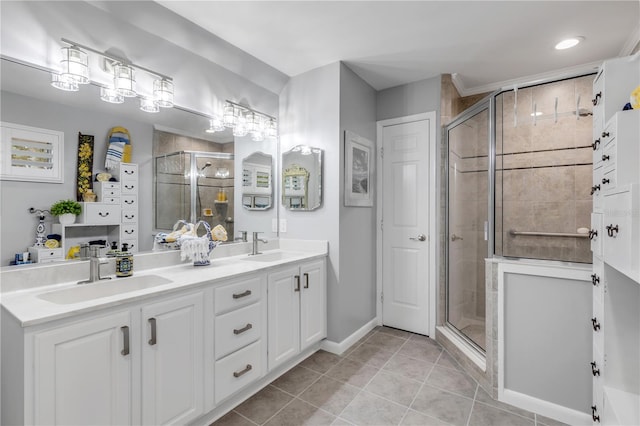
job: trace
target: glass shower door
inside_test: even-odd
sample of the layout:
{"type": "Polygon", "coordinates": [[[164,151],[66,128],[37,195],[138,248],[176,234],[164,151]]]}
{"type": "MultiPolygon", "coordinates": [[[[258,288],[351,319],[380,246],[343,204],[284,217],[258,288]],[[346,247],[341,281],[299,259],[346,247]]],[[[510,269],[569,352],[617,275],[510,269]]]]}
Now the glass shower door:
{"type": "Polygon", "coordinates": [[[446,318],[447,325],[457,332],[481,351],[485,351],[485,260],[489,255],[489,191],[489,100],[468,110],[468,112],[448,125],[446,129],[448,152],[448,213],[447,240],[448,258],[447,273],[446,318]]]}

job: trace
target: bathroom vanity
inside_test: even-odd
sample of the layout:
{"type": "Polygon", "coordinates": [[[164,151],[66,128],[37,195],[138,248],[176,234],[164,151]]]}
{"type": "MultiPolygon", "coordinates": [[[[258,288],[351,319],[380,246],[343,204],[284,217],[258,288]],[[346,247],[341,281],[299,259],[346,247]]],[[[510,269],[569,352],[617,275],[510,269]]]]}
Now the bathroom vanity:
{"type": "Polygon", "coordinates": [[[145,270],[137,270],[133,277],[80,285],[73,282],[48,283],[66,272],[79,269],[78,261],[61,264],[21,271],[3,272],[2,319],[2,424],[209,424],[316,350],[326,334],[326,267],[327,243],[322,241],[271,240],[262,255],[248,256],[249,243],[222,246],[207,268],[178,263],[177,252],[166,252],[136,256],[145,270]],[[39,278],[39,285],[20,289],[17,282],[28,277],[29,282],[39,278]]]}

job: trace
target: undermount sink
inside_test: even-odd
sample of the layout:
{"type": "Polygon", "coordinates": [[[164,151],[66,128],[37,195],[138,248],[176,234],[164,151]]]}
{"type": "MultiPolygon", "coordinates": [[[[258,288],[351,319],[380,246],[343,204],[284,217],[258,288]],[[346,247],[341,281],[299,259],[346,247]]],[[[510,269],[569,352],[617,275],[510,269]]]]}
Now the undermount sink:
{"type": "Polygon", "coordinates": [[[284,260],[295,257],[298,254],[294,253],[281,251],[274,251],[276,252],[271,252],[254,255],[250,255],[246,258],[243,259],[249,261],[266,262],[271,262],[275,261],[284,260]]]}
{"type": "Polygon", "coordinates": [[[155,275],[143,275],[131,277],[107,280],[86,284],[80,284],[73,287],[41,294],[36,297],[43,300],[57,304],[72,304],[134,291],[140,290],[171,283],[172,281],[166,278],[155,275]]]}

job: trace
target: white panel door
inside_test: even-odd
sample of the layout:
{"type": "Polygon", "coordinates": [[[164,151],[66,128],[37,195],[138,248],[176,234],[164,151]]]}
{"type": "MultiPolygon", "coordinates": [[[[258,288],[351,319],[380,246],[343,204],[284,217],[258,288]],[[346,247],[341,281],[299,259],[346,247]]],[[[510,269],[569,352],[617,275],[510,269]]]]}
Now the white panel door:
{"type": "Polygon", "coordinates": [[[270,371],[277,366],[299,353],[300,349],[300,294],[301,280],[298,267],[292,267],[268,275],[268,367],[270,371]]]}
{"type": "Polygon", "coordinates": [[[126,349],[130,342],[131,320],[130,312],[126,311],[43,332],[37,333],[34,338],[35,348],[34,382],[35,424],[48,425],[126,425],[134,423],[131,417],[132,385],[132,365],[131,356],[126,349]]]}
{"type": "Polygon", "coordinates": [[[383,251],[383,284],[382,320],[385,325],[422,334],[429,334],[429,237],[428,233],[429,221],[428,201],[429,197],[429,162],[430,126],[436,125],[430,119],[416,121],[383,127],[383,235],[382,239],[383,251]]]}
{"type": "Polygon", "coordinates": [[[326,325],[326,291],[325,264],[323,260],[303,264],[300,269],[301,275],[301,305],[300,312],[301,342],[301,351],[326,337],[327,328],[326,325]]]}
{"type": "Polygon", "coordinates": [[[204,368],[203,327],[203,306],[204,294],[201,292],[145,306],[142,309],[142,326],[143,330],[142,355],[142,423],[150,425],[173,424],[183,424],[201,415],[203,411],[204,368]]]}

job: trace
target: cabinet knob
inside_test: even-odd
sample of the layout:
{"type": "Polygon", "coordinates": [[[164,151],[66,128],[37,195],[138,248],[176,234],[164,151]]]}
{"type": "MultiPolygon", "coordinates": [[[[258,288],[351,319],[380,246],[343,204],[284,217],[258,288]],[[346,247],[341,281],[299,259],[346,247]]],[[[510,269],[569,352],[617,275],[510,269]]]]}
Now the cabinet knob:
{"type": "Polygon", "coordinates": [[[593,330],[596,331],[600,330],[601,327],[599,322],[598,321],[595,317],[591,319],[592,323],[593,330]]]}
{"type": "Polygon", "coordinates": [[[602,155],[602,160],[605,161],[609,160],[610,158],[610,156],[608,155],[602,155]]]}
{"type": "Polygon", "coordinates": [[[592,283],[595,287],[600,281],[600,279],[595,273],[591,275],[592,283]]]}
{"type": "Polygon", "coordinates": [[[602,181],[603,186],[605,184],[606,184],[610,183],[610,179],[608,178],[603,178],[602,181]]]}
{"type": "Polygon", "coordinates": [[[600,139],[596,139],[591,146],[592,146],[593,150],[595,151],[597,150],[599,145],[600,145],[600,139]]]}
{"type": "Polygon", "coordinates": [[[590,230],[589,233],[589,239],[592,240],[598,235],[598,234],[597,230],[590,230]]]}
{"type": "Polygon", "coordinates": [[[599,423],[600,421],[600,419],[599,415],[595,415],[597,414],[597,406],[593,405],[595,406],[591,406],[592,412],[592,420],[599,423]]]}
{"type": "Polygon", "coordinates": [[[611,136],[610,135],[610,133],[608,132],[603,131],[601,135],[603,138],[611,136]]]}
{"type": "Polygon", "coordinates": [[[591,364],[592,374],[595,378],[595,376],[600,376],[600,371],[597,367],[597,365],[595,361],[594,361],[589,364],[591,364]]]}
{"type": "Polygon", "coordinates": [[[591,191],[591,195],[594,195],[595,192],[600,190],[600,188],[601,188],[599,184],[597,185],[592,186],[591,191]]]}
{"type": "Polygon", "coordinates": [[[593,107],[594,106],[596,106],[599,102],[599,101],[602,96],[602,92],[598,92],[592,100],[593,107]]]}
{"type": "Polygon", "coordinates": [[[619,231],[618,225],[615,225],[615,226],[612,224],[606,226],[608,236],[611,237],[615,237],[619,231]]]}

